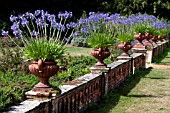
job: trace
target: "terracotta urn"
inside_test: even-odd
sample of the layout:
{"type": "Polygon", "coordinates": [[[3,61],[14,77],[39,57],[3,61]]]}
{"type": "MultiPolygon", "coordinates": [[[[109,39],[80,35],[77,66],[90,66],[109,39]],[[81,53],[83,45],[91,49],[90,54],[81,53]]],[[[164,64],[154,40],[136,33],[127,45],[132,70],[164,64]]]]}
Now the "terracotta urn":
{"type": "Polygon", "coordinates": [[[101,47],[97,49],[94,49],[91,53],[98,61],[95,65],[94,67],[97,68],[105,68],[108,66],[102,61],[105,59],[109,57],[110,56],[110,52],[108,48],[103,48],[101,47]]]}
{"type": "Polygon", "coordinates": [[[157,43],[156,43],[158,39],[158,36],[154,36],[150,39],[153,41],[152,45],[155,46],[157,46],[157,43]]]}
{"type": "Polygon", "coordinates": [[[149,33],[145,33],[145,39],[146,39],[144,43],[145,46],[152,46],[152,45],[149,40],[153,37],[153,35],[149,33]]]}
{"type": "Polygon", "coordinates": [[[145,34],[139,33],[137,34],[136,35],[135,33],[134,38],[140,42],[141,44],[142,42],[145,38],[145,34]]]}
{"type": "Polygon", "coordinates": [[[145,39],[149,41],[153,36],[153,35],[149,33],[145,33],[145,39]]]}
{"type": "Polygon", "coordinates": [[[158,41],[159,40],[163,39],[162,36],[159,35],[158,37],[158,41]]]}
{"type": "Polygon", "coordinates": [[[161,41],[161,43],[164,38],[165,40],[165,36],[163,36],[159,35],[158,37],[158,41],[161,41]]]}
{"type": "Polygon", "coordinates": [[[35,87],[31,90],[35,91],[50,92],[52,90],[52,86],[50,85],[48,80],[49,80],[50,77],[56,74],[57,74],[58,70],[59,70],[59,66],[55,64],[57,63],[53,61],[51,61],[47,62],[40,59],[41,60],[35,61],[33,61],[29,66],[29,71],[33,74],[38,77],[40,82],[34,86],[35,87]]]}
{"type": "Polygon", "coordinates": [[[134,48],[145,48],[145,47],[142,42],[145,38],[145,34],[139,33],[137,34],[135,34],[134,37],[137,41],[138,39],[138,43],[135,44],[134,48]]]}
{"type": "Polygon", "coordinates": [[[132,47],[132,46],[130,42],[123,42],[119,44],[118,47],[124,52],[120,55],[123,56],[128,56],[129,58],[130,54],[129,56],[128,52],[132,47]]]}

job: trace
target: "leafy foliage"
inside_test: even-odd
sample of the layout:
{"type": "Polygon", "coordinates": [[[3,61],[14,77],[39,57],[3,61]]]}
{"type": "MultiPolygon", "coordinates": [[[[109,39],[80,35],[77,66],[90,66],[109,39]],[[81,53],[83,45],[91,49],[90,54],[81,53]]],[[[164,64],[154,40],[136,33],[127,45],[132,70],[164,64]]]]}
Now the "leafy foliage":
{"type": "Polygon", "coordinates": [[[24,45],[21,39],[11,38],[13,39],[11,39],[7,37],[2,37],[4,38],[0,38],[0,46],[5,47],[15,47],[16,45],[16,43],[19,47],[23,47],[24,45]]]}
{"type": "Polygon", "coordinates": [[[153,26],[147,26],[146,31],[144,32],[148,33],[153,34],[155,29],[155,27],[153,26]]]}
{"type": "Polygon", "coordinates": [[[96,33],[92,34],[92,35],[87,41],[87,42],[91,47],[95,48],[104,47],[102,48],[108,47],[113,45],[114,39],[113,35],[112,34],[100,33],[96,33]]]}
{"type": "Polygon", "coordinates": [[[29,88],[32,88],[38,81],[37,77],[27,74],[15,74],[14,76],[13,72],[9,71],[5,72],[7,73],[0,73],[0,82],[1,80],[0,85],[0,111],[7,109],[8,106],[18,103],[25,99],[24,94],[27,91],[31,89],[29,88]]]}
{"type": "Polygon", "coordinates": [[[90,72],[90,67],[94,65],[96,63],[96,59],[94,57],[90,56],[86,56],[80,55],[82,56],[76,56],[72,57],[69,55],[64,59],[68,62],[64,62],[67,64],[65,64],[66,70],[64,71],[59,72],[57,77],[60,81],[64,81],[64,82],[72,80],[81,76],[90,72]]]}
{"type": "Polygon", "coordinates": [[[27,46],[24,49],[24,56],[29,59],[32,60],[36,60],[41,59],[45,61],[46,60],[57,60],[61,58],[62,58],[62,57],[64,54],[65,50],[65,46],[64,46],[61,44],[55,41],[51,40],[44,39],[44,40],[35,41],[31,43],[27,46]]]}
{"type": "Polygon", "coordinates": [[[170,29],[160,29],[159,31],[159,35],[164,36],[168,36],[168,34],[170,29]]]}
{"type": "Polygon", "coordinates": [[[146,33],[147,25],[146,23],[141,23],[141,22],[137,24],[134,26],[134,32],[136,33],[140,33],[145,34],[146,33]]]}
{"type": "Polygon", "coordinates": [[[6,73],[7,71],[11,71],[15,73],[13,74],[15,74],[23,72],[27,73],[28,72],[28,68],[29,62],[24,60],[22,57],[22,53],[23,54],[20,50],[21,49],[15,48],[11,48],[7,47],[5,48],[1,47],[0,49],[1,53],[0,62],[0,71],[6,73]]]}
{"type": "Polygon", "coordinates": [[[160,34],[158,29],[156,29],[153,33],[154,36],[159,36],[160,34]]]}
{"type": "Polygon", "coordinates": [[[155,1],[151,0],[118,0],[114,1],[112,0],[108,0],[110,1],[105,2],[107,1],[102,2],[99,8],[101,9],[99,10],[103,10],[103,9],[107,12],[113,13],[118,12],[120,12],[120,14],[125,15],[135,14],[139,12],[157,16],[161,18],[164,17],[162,18],[170,19],[170,17],[166,14],[169,14],[170,12],[170,4],[169,0],[153,0],[155,1]]]}
{"type": "Polygon", "coordinates": [[[128,33],[122,33],[118,34],[117,39],[119,40],[117,41],[124,42],[130,42],[134,40],[134,38],[133,34],[131,34],[127,32],[128,33]]]}

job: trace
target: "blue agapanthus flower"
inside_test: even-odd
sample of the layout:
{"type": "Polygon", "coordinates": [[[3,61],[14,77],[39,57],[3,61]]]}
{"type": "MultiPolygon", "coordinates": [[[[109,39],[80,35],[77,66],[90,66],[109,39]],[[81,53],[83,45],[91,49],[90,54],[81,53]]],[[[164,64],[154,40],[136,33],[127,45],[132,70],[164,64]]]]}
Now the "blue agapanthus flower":
{"type": "Polygon", "coordinates": [[[2,31],[1,35],[6,36],[8,36],[8,31],[2,30],[2,31]]]}
{"type": "Polygon", "coordinates": [[[39,35],[39,32],[34,30],[31,32],[33,38],[34,37],[35,37],[39,35]]]}

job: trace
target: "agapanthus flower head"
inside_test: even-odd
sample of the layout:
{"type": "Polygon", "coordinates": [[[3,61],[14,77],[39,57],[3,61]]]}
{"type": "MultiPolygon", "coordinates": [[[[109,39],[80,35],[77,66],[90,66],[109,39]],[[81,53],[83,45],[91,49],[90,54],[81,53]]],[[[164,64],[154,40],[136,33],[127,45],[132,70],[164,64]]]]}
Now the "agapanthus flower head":
{"type": "Polygon", "coordinates": [[[167,27],[168,24],[167,24],[163,22],[156,22],[155,24],[155,28],[157,28],[158,29],[167,27]]]}
{"type": "MultiPolygon", "coordinates": [[[[64,36],[71,37],[73,34],[74,27],[78,26],[73,22],[66,23],[69,21],[66,21],[67,19],[72,17],[72,12],[65,11],[64,13],[60,12],[59,11],[58,17],[61,19],[56,19],[56,15],[48,13],[47,11],[41,10],[36,10],[34,13],[28,12],[21,14],[20,14],[16,16],[12,15],[10,16],[10,20],[12,23],[11,30],[13,30],[9,33],[11,33],[17,38],[23,38],[23,40],[31,39],[32,38],[34,40],[41,38],[56,38],[56,40],[60,39],[64,36]],[[34,38],[35,37],[37,38],[34,38]]],[[[7,36],[8,32],[8,31],[3,30],[1,34],[4,36],[7,36]]],[[[26,40],[25,42],[27,42],[26,40]]]]}
{"type": "Polygon", "coordinates": [[[83,32],[85,34],[89,33],[88,32],[88,28],[87,27],[83,27],[82,29],[81,27],[81,32],[83,32]]]}
{"type": "Polygon", "coordinates": [[[67,24],[66,25],[67,29],[70,29],[76,27],[76,23],[75,22],[71,22],[67,24]]]}
{"type": "Polygon", "coordinates": [[[25,16],[28,20],[29,19],[33,20],[35,17],[35,15],[31,13],[27,12],[26,11],[25,16]]]}
{"type": "Polygon", "coordinates": [[[48,14],[49,15],[45,15],[47,16],[47,20],[51,22],[52,22],[56,21],[56,17],[53,13],[52,15],[48,14]]]}
{"type": "Polygon", "coordinates": [[[33,38],[34,37],[35,37],[39,35],[39,32],[34,30],[31,32],[33,38]]]}
{"type": "Polygon", "coordinates": [[[73,37],[78,37],[80,34],[78,32],[74,32],[73,35],[73,37]]]}
{"type": "Polygon", "coordinates": [[[16,38],[21,38],[22,37],[22,33],[24,33],[19,29],[15,29],[17,30],[13,30],[13,34],[14,34],[16,38]]]}
{"type": "Polygon", "coordinates": [[[17,20],[17,17],[13,15],[10,16],[10,21],[13,22],[17,20]]]}
{"type": "Polygon", "coordinates": [[[89,15],[94,15],[96,13],[94,12],[89,12],[89,15]]]}
{"type": "Polygon", "coordinates": [[[41,12],[41,10],[36,10],[34,13],[35,16],[39,16],[41,12]]]}
{"type": "Polygon", "coordinates": [[[24,28],[25,26],[25,25],[29,24],[29,22],[26,18],[22,18],[21,23],[24,28]]]}
{"type": "Polygon", "coordinates": [[[19,29],[19,23],[15,22],[14,21],[12,27],[11,25],[11,30],[15,31],[15,30],[19,29]]]}
{"type": "Polygon", "coordinates": [[[1,35],[5,36],[6,38],[8,35],[8,31],[2,30],[1,35]]]}
{"type": "Polygon", "coordinates": [[[13,15],[10,16],[10,21],[12,22],[11,31],[9,31],[10,35],[8,35],[8,31],[6,31],[3,29],[1,34],[4,36],[8,36],[12,41],[14,41],[18,40],[22,41],[24,47],[22,48],[15,42],[16,46],[20,48],[23,53],[23,57],[28,59],[31,60],[38,60],[40,59],[44,61],[56,61],[62,58],[65,52],[65,46],[70,40],[73,34],[74,28],[74,27],[78,26],[73,22],[70,22],[68,19],[72,17],[72,12],[65,11],[64,13],[59,12],[58,17],[60,18],[56,18],[56,15],[48,13],[47,11],[41,10],[36,10],[34,13],[28,12],[15,16],[13,15]],[[18,39],[14,40],[14,38],[18,39]]]}
{"type": "Polygon", "coordinates": [[[63,14],[63,12],[59,12],[58,17],[59,18],[65,18],[65,19],[73,17],[72,16],[72,12],[65,11],[63,14]]]}

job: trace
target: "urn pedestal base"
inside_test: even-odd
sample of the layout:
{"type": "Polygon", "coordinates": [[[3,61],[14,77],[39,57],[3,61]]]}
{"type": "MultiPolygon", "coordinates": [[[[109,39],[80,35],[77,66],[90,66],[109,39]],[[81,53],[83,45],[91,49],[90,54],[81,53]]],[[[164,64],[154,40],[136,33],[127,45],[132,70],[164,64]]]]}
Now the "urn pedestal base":
{"type": "Polygon", "coordinates": [[[134,48],[138,48],[145,49],[145,46],[141,43],[140,42],[136,43],[133,47],[134,48]]]}
{"type": "Polygon", "coordinates": [[[36,92],[32,90],[28,91],[25,93],[26,98],[29,99],[33,99],[42,100],[50,98],[55,97],[59,94],[55,92],[40,92],[36,91],[36,92]]]}
{"type": "Polygon", "coordinates": [[[157,47],[158,46],[156,42],[152,42],[152,46],[155,47],[157,47]]]}
{"type": "Polygon", "coordinates": [[[96,68],[106,68],[108,66],[104,63],[98,62],[93,66],[96,68]]]}
{"type": "Polygon", "coordinates": [[[36,91],[45,92],[51,92],[52,90],[52,86],[49,84],[44,84],[41,82],[39,82],[39,83],[35,85],[32,89],[32,90],[36,92],[36,91]]]}
{"type": "Polygon", "coordinates": [[[146,41],[145,39],[144,46],[152,46],[152,45],[147,39],[146,41]]]}
{"type": "Polygon", "coordinates": [[[110,68],[106,67],[108,68],[97,68],[93,66],[93,67],[90,68],[91,73],[93,74],[97,74],[103,72],[108,72],[110,68]]]}
{"type": "Polygon", "coordinates": [[[144,55],[146,55],[147,49],[143,48],[132,48],[133,53],[144,53],[144,55]]]}
{"type": "Polygon", "coordinates": [[[130,56],[119,56],[118,55],[117,60],[131,60],[133,58],[130,56]]]}

